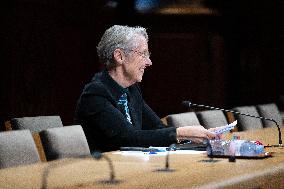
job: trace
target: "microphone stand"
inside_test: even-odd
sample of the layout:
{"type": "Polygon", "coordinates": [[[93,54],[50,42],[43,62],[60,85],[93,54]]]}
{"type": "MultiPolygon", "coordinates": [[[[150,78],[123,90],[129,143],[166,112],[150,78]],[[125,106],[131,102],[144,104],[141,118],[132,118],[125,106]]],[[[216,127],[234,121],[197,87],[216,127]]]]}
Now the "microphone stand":
{"type": "Polygon", "coordinates": [[[115,179],[114,167],[110,158],[107,156],[97,151],[96,151],[92,153],[92,157],[98,160],[102,158],[103,158],[108,162],[110,170],[110,179],[108,180],[103,180],[99,181],[99,183],[104,184],[109,184],[113,185],[117,184],[121,182],[120,180],[115,179]]]}
{"type": "Polygon", "coordinates": [[[200,162],[213,163],[220,161],[212,158],[214,158],[213,149],[209,140],[210,139],[206,139],[202,142],[207,145],[206,146],[207,155],[209,158],[210,159],[200,160],[200,162]]]}
{"type": "MultiPolygon", "coordinates": [[[[99,183],[104,184],[109,184],[113,185],[118,184],[123,181],[115,179],[114,168],[114,167],[110,158],[97,151],[96,151],[91,154],[91,158],[88,154],[87,156],[85,155],[77,157],[75,157],[75,160],[78,161],[85,159],[92,158],[90,159],[96,158],[94,159],[98,160],[102,158],[106,159],[107,163],[108,162],[110,169],[110,179],[108,180],[104,180],[98,181],[99,183]]],[[[49,176],[50,170],[59,166],[70,164],[74,163],[74,158],[69,158],[71,159],[66,158],[62,164],[61,160],[60,162],[57,161],[53,162],[49,162],[47,166],[45,167],[43,172],[42,177],[41,189],[48,189],[48,185],[47,180],[49,176]]]]}
{"type": "Polygon", "coordinates": [[[194,106],[208,109],[215,110],[220,110],[225,112],[229,112],[234,114],[246,116],[256,118],[265,120],[274,122],[276,124],[278,131],[279,136],[279,140],[278,145],[272,145],[272,147],[283,147],[281,133],[280,127],[279,125],[274,119],[262,117],[260,116],[256,116],[248,114],[242,113],[237,111],[229,110],[221,108],[219,108],[211,106],[204,105],[198,104],[193,103],[189,101],[183,101],[183,104],[189,107],[192,106],[194,106]]]}
{"type": "MultiPolygon", "coordinates": [[[[48,162],[47,166],[45,167],[44,168],[42,176],[42,180],[40,189],[48,189],[48,179],[50,171],[54,168],[64,165],[72,164],[73,163],[82,160],[79,158],[74,159],[72,158],[67,158],[62,161],[64,162],[60,161],[52,161],[48,162]]],[[[86,158],[85,156],[82,158],[86,158]]]]}
{"type": "Polygon", "coordinates": [[[169,155],[171,150],[174,149],[175,149],[175,144],[171,144],[168,149],[166,156],[165,163],[165,167],[160,169],[155,170],[158,172],[171,172],[175,171],[175,169],[171,169],[169,165],[169,155]]]}

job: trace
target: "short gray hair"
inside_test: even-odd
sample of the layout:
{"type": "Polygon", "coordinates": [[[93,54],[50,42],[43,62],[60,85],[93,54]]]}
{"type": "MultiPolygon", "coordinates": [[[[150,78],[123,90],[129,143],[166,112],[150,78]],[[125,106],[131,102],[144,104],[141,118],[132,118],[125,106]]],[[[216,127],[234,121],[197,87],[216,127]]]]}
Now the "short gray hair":
{"type": "Polygon", "coordinates": [[[145,28],[138,26],[132,27],[119,25],[115,25],[106,30],[97,46],[97,52],[99,59],[101,63],[106,64],[104,65],[108,68],[114,67],[115,63],[113,59],[113,52],[117,49],[121,49],[127,52],[131,51],[133,49],[137,48],[138,46],[137,36],[143,36],[146,40],[148,43],[148,36],[145,28]]]}

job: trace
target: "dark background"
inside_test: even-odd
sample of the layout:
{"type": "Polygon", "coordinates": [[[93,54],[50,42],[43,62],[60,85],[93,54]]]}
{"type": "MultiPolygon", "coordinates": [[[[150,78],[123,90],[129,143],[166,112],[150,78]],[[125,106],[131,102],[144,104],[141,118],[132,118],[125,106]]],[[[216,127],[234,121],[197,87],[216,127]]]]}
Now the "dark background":
{"type": "Polygon", "coordinates": [[[274,1],[254,0],[227,0],[187,1],[187,5],[182,1],[154,1],[152,9],[143,10],[135,9],[136,2],[132,0],[116,1],[72,0],[10,0],[2,3],[0,10],[1,18],[1,26],[0,35],[1,39],[0,70],[1,74],[0,113],[1,122],[16,117],[46,115],[60,115],[65,125],[72,124],[76,101],[85,83],[101,68],[96,55],[96,46],[105,29],[114,24],[139,25],[146,27],[150,38],[149,44],[153,66],[146,70],[141,85],[145,99],[160,117],[173,113],[182,112],[181,101],[186,100],[226,108],[230,108],[241,105],[253,105],[263,103],[276,102],[280,109],[284,109],[280,97],[284,95],[283,55],[284,51],[283,2],[279,0],[274,1]],[[180,11],[169,14],[161,11],[167,6],[174,7],[178,6],[180,11]],[[196,2],[201,2],[197,7],[196,2]]]}

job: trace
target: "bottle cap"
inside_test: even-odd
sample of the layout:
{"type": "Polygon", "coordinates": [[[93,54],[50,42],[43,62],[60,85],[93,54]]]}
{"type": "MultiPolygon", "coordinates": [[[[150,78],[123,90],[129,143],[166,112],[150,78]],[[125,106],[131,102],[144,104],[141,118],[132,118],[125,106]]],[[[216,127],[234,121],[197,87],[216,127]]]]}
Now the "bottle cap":
{"type": "Polygon", "coordinates": [[[232,140],[239,140],[240,138],[241,137],[237,135],[233,135],[232,138],[232,140]]]}

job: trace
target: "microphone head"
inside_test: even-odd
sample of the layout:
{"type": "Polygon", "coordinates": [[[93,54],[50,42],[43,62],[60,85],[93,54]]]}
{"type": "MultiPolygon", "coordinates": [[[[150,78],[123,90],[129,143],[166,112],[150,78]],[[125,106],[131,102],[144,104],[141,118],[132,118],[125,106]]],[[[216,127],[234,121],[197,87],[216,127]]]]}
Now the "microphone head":
{"type": "Polygon", "coordinates": [[[102,153],[97,151],[94,151],[91,155],[93,158],[97,159],[97,160],[102,158],[102,153]]]}
{"type": "Polygon", "coordinates": [[[189,101],[183,101],[182,104],[184,106],[190,108],[190,107],[192,103],[189,101]]]}

